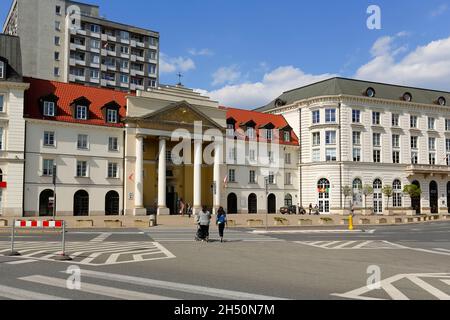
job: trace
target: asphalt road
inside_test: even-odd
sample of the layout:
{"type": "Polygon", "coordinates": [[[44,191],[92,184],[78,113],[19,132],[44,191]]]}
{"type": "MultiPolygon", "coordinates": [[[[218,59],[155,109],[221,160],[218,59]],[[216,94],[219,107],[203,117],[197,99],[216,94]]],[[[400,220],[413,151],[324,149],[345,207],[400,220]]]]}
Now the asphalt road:
{"type": "Polygon", "coordinates": [[[16,238],[16,249],[22,253],[22,257],[11,257],[1,256],[9,251],[10,237],[7,233],[0,234],[0,299],[182,299],[196,300],[223,299],[360,299],[450,299],[450,222],[432,222],[425,224],[371,227],[351,233],[345,232],[341,228],[279,229],[270,229],[269,233],[254,232],[250,229],[226,229],[226,243],[220,243],[214,227],[211,234],[212,243],[193,242],[195,229],[162,228],[119,230],[69,230],[66,237],[67,252],[74,260],[69,262],[57,262],[53,259],[60,254],[60,233],[19,233],[16,238]],[[81,270],[81,290],[71,290],[67,288],[66,279],[77,280],[77,267],[81,270]],[[75,273],[66,274],[67,267],[75,267],[75,273]],[[380,286],[367,288],[368,283],[380,286]]]}

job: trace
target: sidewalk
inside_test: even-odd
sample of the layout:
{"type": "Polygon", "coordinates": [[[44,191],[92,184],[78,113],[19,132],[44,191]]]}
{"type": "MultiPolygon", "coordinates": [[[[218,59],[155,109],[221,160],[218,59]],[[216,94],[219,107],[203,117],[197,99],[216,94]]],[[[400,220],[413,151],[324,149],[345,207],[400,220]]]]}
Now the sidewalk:
{"type": "MultiPolygon", "coordinates": [[[[343,227],[348,225],[348,216],[336,215],[322,215],[318,216],[300,215],[276,215],[254,214],[230,214],[228,217],[228,223],[229,227],[266,228],[266,218],[268,227],[282,227],[286,228],[290,227],[333,226],[341,226],[343,227]]],[[[103,217],[57,217],[57,219],[65,220],[67,228],[147,228],[151,226],[150,217],[148,216],[141,217],[127,216],[111,216],[103,217]]],[[[355,216],[353,222],[355,226],[370,225],[391,225],[411,223],[421,223],[431,221],[450,221],[450,215],[439,214],[441,215],[395,216],[355,216]]],[[[195,225],[194,217],[183,216],[157,216],[157,225],[160,227],[191,227],[195,225]]],[[[14,218],[6,217],[0,217],[0,227],[10,227],[14,218]]],[[[19,220],[49,220],[51,217],[15,218],[19,220]]],[[[214,223],[214,215],[211,222],[214,223]]]]}

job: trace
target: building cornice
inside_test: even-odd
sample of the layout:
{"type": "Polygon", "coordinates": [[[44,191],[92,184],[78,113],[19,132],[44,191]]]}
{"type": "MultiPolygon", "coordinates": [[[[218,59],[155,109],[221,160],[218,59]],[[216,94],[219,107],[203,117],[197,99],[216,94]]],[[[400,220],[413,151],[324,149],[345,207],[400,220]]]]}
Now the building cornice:
{"type": "Polygon", "coordinates": [[[0,88],[15,89],[21,89],[25,91],[25,90],[29,89],[30,85],[29,83],[19,82],[1,81],[0,82],[0,88]]]}

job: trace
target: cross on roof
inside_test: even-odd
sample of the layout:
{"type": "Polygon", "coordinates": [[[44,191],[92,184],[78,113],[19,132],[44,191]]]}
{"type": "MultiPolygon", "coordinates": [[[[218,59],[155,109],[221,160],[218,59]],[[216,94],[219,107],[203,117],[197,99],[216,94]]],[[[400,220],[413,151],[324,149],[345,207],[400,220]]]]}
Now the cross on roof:
{"type": "Polygon", "coordinates": [[[181,78],[184,76],[179,72],[177,75],[179,79],[179,81],[178,85],[182,86],[180,85],[182,85],[181,78]]]}

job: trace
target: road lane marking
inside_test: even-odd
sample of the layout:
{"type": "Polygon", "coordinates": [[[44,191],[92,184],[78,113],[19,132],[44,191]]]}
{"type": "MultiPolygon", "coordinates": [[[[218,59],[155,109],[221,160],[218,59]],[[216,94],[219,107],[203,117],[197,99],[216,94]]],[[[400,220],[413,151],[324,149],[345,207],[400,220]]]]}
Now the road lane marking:
{"type": "MultiPolygon", "coordinates": [[[[105,296],[118,299],[127,300],[178,300],[176,299],[167,297],[159,295],[144,293],[99,285],[87,283],[84,280],[79,291],[87,293],[105,296]]],[[[33,275],[35,276],[30,276],[19,278],[19,280],[61,288],[67,289],[67,280],[63,279],[56,278],[37,275],[33,275]]]]}
{"type": "Polygon", "coordinates": [[[416,276],[410,276],[409,279],[410,280],[417,285],[432,295],[440,300],[450,300],[450,295],[445,294],[445,293],[438,289],[432,286],[418,277],[416,276]]]}
{"type": "Polygon", "coordinates": [[[335,249],[339,249],[343,248],[348,247],[353,244],[357,242],[358,241],[349,241],[345,242],[342,244],[335,247],[333,248],[335,249]]]}
{"type": "Polygon", "coordinates": [[[345,241],[339,240],[341,241],[294,241],[294,243],[311,246],[318,248],[330,250],[384,250],[405,249],[409,249],[409,248],[393,243],[387,241],[381,240],[374,240],[359,242],[362,240],[354,241],[345,241]]]}
{"type": "Polygon", "coordinates": [[[8,262],[7,262],[4,264],[13,265],[25,264],[30,263],[37,262],[37,260],[28,259],[26,260],[19,260],[8,262]]]}
{"type": "Polygon", "coordinates": [[[17,300],[67,300],[67,299],[55,296],[43,294],[36,292],[25,290],[7,286],[0,285],[0,296],[8,299],[17,300]]]}
{"type": "Polygon", "coordinates": [[[268,230],[270,231],[262,230],[255,230],[249,231],[249,233],[258,234],[306,234],[311,233],[309,234],[326,233],[366,233],[371,234],[375,233],[376,230],[372,229],[373,230],[351,230],[345,229],[329,230],[325,230],[320,229],[316,230],[268,230]]]}
{"type": "Polygon", "coordinates": [[[92,243],[100,243],[104,241],[113,234],[111,233],[104,233],[100,234],[100,235],[96,237],[89,241],[92,243]]]}
{"type": "Polygon", "coordinates": [[[121,282],[130,284],[163,289],[207,296],[217,297],[225,299],[238,300],[285,300],[284,298],[261,295],[243,292],[212,288],[194,285],[156,280],[150,279],[116,274],[106,273],[88,270],[82,270],[81,275],[82,277],[86,277],[121,282]]]}

